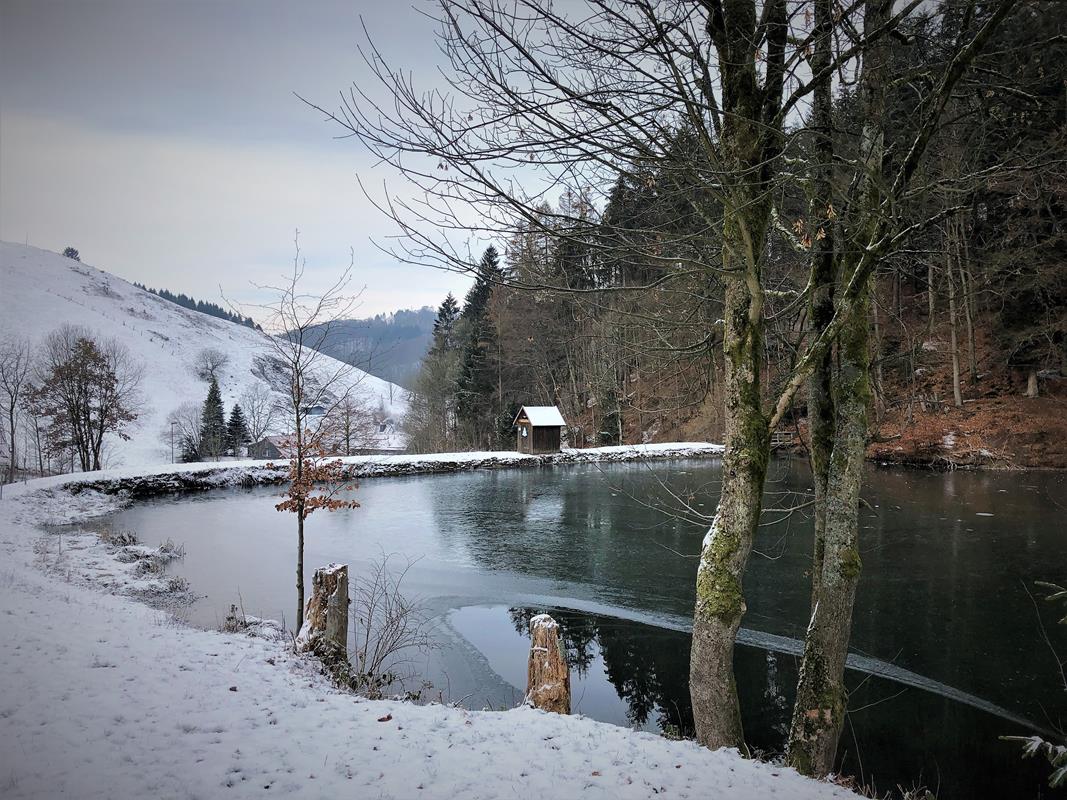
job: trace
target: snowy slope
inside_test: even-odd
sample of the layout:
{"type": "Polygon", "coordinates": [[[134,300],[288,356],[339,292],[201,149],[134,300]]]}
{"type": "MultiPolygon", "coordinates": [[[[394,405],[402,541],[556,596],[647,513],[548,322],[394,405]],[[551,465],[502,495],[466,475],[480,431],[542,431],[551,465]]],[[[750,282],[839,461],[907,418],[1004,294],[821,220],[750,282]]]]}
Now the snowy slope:
{"type": "MultiPolygon", "coordinates": [[[[169,462],[170,447],[163,441],[167,415],[185,401],[203,402],[208,387],[191,372],[191,365],[200,350],[215,347],[231,356],[219,380],[226,412],[251,385],[266,382],[255,374],[256,360],[267,354],[263,334],[243,326],[177,306],[108,273],[57,254],[24,245],[0,242],[0,336],[15,335],[38,345],[45,335],[66,322],[87,327],[103,337],[114,337],[122,341],[146,368],[142,388],[147,404],[128,443],[113,437],[107,452],[108,466],[135,466],[169,462]]],[[[397,420],[406,408],[406,390],[354,369],[349,379],[366,406],[397,420]]],[[[399,446],[398,434],[392,434],[381,445],[399,446]]],[[[168,288],[180,290],[180,280],[168,288]]]]}

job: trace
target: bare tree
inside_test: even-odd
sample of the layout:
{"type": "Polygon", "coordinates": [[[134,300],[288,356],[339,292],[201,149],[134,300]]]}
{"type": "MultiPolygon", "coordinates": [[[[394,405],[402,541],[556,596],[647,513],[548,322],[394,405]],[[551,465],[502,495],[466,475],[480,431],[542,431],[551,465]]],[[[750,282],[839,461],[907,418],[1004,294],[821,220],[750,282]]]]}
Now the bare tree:
{"type": "Polygon", "coordinates": [[[257,382],[247,389],[240,398],[239,403],[246,418],[250,439],[254,443],[259,441],[274,428],[275,417],[279,414],[276,398],[264,384],[257,382]]]}
{"type": "Polygon", "coordinates": [[[139,389],[144,367],[135,362],[127,348],[116,339],[98,340],[89,329],[66,324],[46,337],[38,367],[38,374],[30,395],[39,414],[49,418],[48,436],[53,450],[69,448],[78,458],[83,471],[101,469],[104,443],[107,435],[115,435],[124,440],[129,439],[128,429],[138,417],[144,402],[139,389]]]}
{"type": "Polygon", "coordinates": [[[217,348],[204,348],[198,352],[193,365],[193,371],[199,379],[208,382],[213,378],[219,381],[221,370],[230,363],[230,356],[217,348]]]}
{"type": "Polygon", "coordinates": [[[289,487],[277,509],[294,513],[297,521],[297,553],[296,576],[297,599],[296,630],[302,628],[304,611],[304,552],[305,520],[317,509],[335,510],[358,507],[358,501],[341,499],[340,493],[355,486],[344,479],[340,462],[329,459],[329,420],[352,393],[362,373],[355,373],[352,367],[326,355],[320,350],[337,321],[351,317],[359,296],[348,293],[353,263],[352,258],[335,282],[320,294],[305,293],[303,286],[305,263],[301,257],[297,233],[292,271],[280,285],[258,287],[275,295],[273,301],[261,306],[264,313],[265,345],[286,376],[285,416],[288,425],[289,487]]]}
{"type": "Polygon", "coordinates": [[[373,447],[377,440],[378,424],[365,399],[349,393],[338,401],[325,423],[331,428],[328,436],[334,451],[345,456],[353,455],[356,449],[373,447]]]}
{"type": "Polygon", "coordinates": [[[430,617],[419,602],[403,595],[400,585],[413,563],[407,560],[396,569],[391,564],[391,557],[386,555],[375,560],[365,575],[354,581],[351,612],[355,646],[350,683],[352,688],[371,697],[381,697],[384,690],[408,677],[410,662],[415,655],[433,648],[430,617]]]}
{"type": "Polygon", "coordinates": [[[23,406],[31,372],[31,349],[28,341],[16,339],[8,339],[0,342],[0,399],[3,403],[4,422],[8,440],[8,460],[7,481],[12,483],[15,479],[17,464],[17,448],[16,443],[19,419],[19,413],[23,406]]]}
{"type": "Polygon", "coordinates": [[[197,461],[201,459],[202,413],[203,404],[193,401],[186,401],[168,414],[165,427],[160,432],[160,440],[168,445],[172,444],[178,448],[178,455],[184,461],[197,461]]]}

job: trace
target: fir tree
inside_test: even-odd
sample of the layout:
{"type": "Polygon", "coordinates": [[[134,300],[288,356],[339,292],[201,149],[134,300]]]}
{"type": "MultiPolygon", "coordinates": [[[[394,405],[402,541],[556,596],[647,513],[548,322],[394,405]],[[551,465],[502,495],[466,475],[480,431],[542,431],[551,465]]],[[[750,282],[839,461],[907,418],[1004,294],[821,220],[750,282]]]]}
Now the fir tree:
{"type": "Polygon", "coordinates": [[[207,397],[203,408],[201,420],[201,456],[205,458],[217,458],[224,453],[226,444],[227,432],[224,409],[217,380],[212,377],[207,397]]]}
{"type": "Polygon", "coordinates": [[[466,429],[472,446],[492,446],[494,435],[494,396],[496,388],[496,372],[490,356],[496,338],[494,325],[489,313],[489,304],[494,283],[500,282],[501,274],[497,250],[491,246],[485,250],[479,266],[475,283],[467,294],[461,317],[463,344],[457,386],[457,416],[466,429]]]}
{"type": "Polygon", "coordinates": [[[450,292],[439,308],[433,327],[433,344],[431,350],[440,353],[450,352],[456,349],[458,345],[456,328],[460,315],[460,309],[454,296],[450,292]]]}
{"type": "Polygon", "coordinates": [[[235,456],[240,455],[240,448],[249,443],[250,438],[243,412],[239,404],[235,403],[231,412],[226,428],[226,450],[235,456]]]}

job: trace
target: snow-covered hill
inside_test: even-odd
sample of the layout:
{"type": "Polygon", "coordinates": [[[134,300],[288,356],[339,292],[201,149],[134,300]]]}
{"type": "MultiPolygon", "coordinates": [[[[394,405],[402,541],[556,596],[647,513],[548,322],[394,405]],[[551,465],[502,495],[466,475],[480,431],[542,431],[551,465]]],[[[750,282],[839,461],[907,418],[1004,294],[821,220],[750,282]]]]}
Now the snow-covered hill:
{"type": "MultiPolygon", "coordinates": [[[[175,305],[108,273],[57,254],[24,245],[0,242],[0,336],[17,336],[38,345],[48,333],[65,323],[85,326],[104,338],[115,337],[125,344],[146,370],[141,388],[146,402],[130,441],[124,443],[113,436],[107,451],[107,466],[135,466],[169,462],[171,453],[164,434],[168,414],[186,401],[203,402],[208,387],[191,369],[199,351],[211,347],[227,353],[229,362],[218,375],[226,412],[255,383],[269,385],[271,369],[263,367],[268,353],[263,334],[249,328],[175,305]]],[[[348,378],[363,406],[384,419],[399,420],[406,408],[405,389],[354,369],[348,378]]],[[[389,425],[377,446],[396,447],[402,443],[394,425],[389,425]]]]}

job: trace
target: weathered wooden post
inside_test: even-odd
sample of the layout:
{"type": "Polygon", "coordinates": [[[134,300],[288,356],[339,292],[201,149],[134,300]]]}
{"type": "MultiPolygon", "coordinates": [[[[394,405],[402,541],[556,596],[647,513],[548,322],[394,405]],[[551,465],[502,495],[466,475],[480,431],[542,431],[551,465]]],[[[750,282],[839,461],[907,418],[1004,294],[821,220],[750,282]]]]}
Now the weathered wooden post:
{"type": "Polygon", "coordinates": [[[528,685],[526,701],[539,709],[569,715],[571,699],[569,672],[560,641],[558,623],[546,613],[533,617],[530,622],[531,647],[528,665],[528,685]]]}
{"type": "Polygon", "coordinates": [[[331,564],[315,571],[312,583],[312,592],[306,606],[305,618],[296,640],[297,650],[315,652],[321,656],[347,656],[348,609],[349,605],[348,574],[348,564],[331,564]]]}

